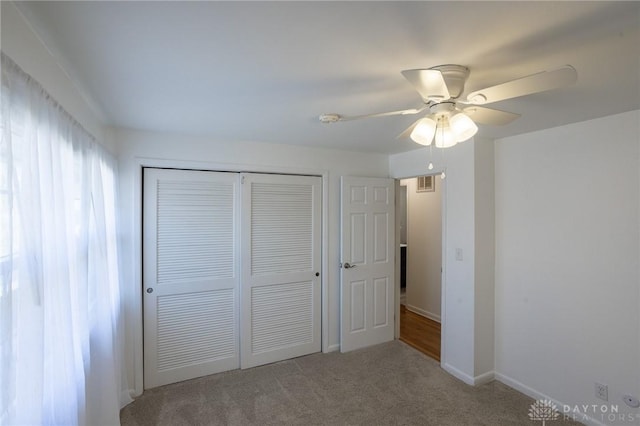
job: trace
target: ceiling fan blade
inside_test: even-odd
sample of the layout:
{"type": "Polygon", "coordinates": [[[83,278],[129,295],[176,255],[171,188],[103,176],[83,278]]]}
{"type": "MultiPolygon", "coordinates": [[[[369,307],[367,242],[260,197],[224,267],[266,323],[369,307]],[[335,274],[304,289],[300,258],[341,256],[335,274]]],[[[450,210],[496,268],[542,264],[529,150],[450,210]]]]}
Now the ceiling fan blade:
{"type": "Polygon", "coordinates": [[[463,109],[463,112],[469,116],[473,121],[480,124],[501,125],[507,124],[520,117],[520,114],[513,113],[479,106],[470,106],[463,109]]]}
{"type": "Polygon", "coordinates": [[[518,97],[563,87],[573,84],[577,81],[577,72],[571,65],[566,66],[553,70],[541,72],[477,91],[471,93],[466,97],[469,103],[480,105],[518,97]]]}
{"type": "Polygon", "coordinates": [[[400,115],[409,115],[418,114],[428,107],[424,106],[420,108],[409,109],[386,112],[369,114],[353,116],[348,116],[336,114],[324,114],[320,115],[319,120],[324,123],[329,123],[339,121],[349,121],[368,118],[391,116],[400,115]]]}
{"type": "Polygon", "coordinates": [[[429,69],[414,69],[402,71],[403,76],[414,86],[425,102],[434,101],[441,101],[449,99],[450,95],[443,76],[439,70],[429,69]]]}
{"type": "Polygon", "coordinates": [[[400,134],[396,136],[396,140],[397,139],[409,138],[413,130],[417,125],[420,120],[421,119],[417,120],[400,134]]]}

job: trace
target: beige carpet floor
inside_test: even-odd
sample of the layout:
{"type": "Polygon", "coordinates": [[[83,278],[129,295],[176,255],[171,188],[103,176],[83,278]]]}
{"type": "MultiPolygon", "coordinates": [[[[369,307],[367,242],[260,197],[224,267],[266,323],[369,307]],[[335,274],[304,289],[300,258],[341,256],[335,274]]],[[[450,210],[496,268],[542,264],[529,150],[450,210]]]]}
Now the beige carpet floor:
{"type": "MultiPolygon", "coordinates": [[[[173,425],[408,425],[541,425],[541,421],[532,421],[528,416],[532,399],[498,382],[475,387],[469,386],[451,376],[442,370],[437,362],[400,341],[395,341],[348,353],[315,354],[251,369],[232,371],[169,385],[149,390],[121,411],[122,426],[173,425]]],[[[551,424],[565,426],[579,424],[559,419],[551,424]]]]}

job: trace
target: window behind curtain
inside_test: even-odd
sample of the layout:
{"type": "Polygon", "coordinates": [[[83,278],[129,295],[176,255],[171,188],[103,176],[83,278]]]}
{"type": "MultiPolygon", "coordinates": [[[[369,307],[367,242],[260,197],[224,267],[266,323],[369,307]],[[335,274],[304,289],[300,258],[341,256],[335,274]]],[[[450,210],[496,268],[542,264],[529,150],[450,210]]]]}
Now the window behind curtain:
{"type": "Polygon", "coordinates": [[[121,403],[122,390],[127,386],[120,382],[122,365],[121,323],[116,234],[116,164],[114,158],[106,151],[36,82],[3,53],[0,134],[0,326],[0,424],[118,424],[121,403]]]}

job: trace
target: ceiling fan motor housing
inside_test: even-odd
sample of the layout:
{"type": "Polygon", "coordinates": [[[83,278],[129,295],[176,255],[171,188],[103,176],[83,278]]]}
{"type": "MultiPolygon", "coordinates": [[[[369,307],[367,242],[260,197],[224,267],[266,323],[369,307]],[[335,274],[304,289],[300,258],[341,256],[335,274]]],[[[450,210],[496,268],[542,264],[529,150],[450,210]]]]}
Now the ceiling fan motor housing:
{"type": "Polygon", "coordinates": [[[470,72],[469,68],[460,65],[450,64],[431,67],[430,69],[441,71],[451,98],[458,98],[463,92],[465,83],[469,76],[470,72]]]}
{"type": "Polygon", "coordinates": [[[455,102],[447,101],[437,103],[430,106],[429,110],[432,115],[436,116],[440,116],[451,115],[455,111],[456,107],[455,102]]]}

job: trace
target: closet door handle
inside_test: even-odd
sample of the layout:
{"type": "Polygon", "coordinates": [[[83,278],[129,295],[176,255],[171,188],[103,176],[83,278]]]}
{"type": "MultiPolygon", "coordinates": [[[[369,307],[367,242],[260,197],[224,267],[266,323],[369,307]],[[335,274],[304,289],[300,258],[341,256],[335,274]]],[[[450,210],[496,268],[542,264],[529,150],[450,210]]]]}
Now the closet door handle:
{"type": "Polygon", "coordinates": [[[344,268],[347,269],[354,268],[358,265],[347,263],[349,262],[345,262],[343,265],[344,268]]]}

